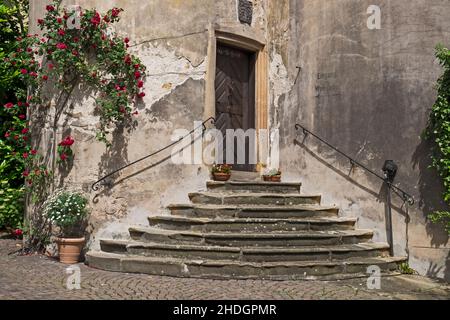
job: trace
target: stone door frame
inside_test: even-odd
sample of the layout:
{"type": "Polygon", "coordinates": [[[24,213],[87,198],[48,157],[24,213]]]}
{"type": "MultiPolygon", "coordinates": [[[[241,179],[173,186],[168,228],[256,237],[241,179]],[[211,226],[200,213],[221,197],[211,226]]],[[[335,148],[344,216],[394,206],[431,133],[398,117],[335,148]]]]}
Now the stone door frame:
{"type": "MultiPolygon", "coordinates": [[[[258,133],[258,129],[268,129],[268,60],[267,47],[263,39],[254,34],[250,34],[246,33],[241,30],[228,30],[210,27],[209,30],[209,36],[207,58],[208,63],[206,75],[205,98],[204,119],[211,117],[215,117],[216,112],[215,99],[216,54],[217,43],[223,43],[241,49],[250,51],[254,53],[256,57],[255,68],[255,127],[258,133]]],[[[258,151],[261,148],[259,138],[256,139],[258,151]]],[[[257,165],[255,170],[260,171],[261,167],[257,165]]]]}

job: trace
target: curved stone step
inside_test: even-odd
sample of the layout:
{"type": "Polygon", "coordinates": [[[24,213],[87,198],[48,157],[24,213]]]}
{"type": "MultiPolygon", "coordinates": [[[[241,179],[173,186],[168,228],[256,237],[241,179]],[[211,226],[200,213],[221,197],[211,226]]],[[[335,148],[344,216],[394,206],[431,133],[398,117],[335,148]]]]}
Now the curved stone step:
{"type": "Polygon", "coordinates": [[[173,230],[182,230],[204,232],[255,232],[284,231],[315,231],[338,230],[351,230],[355,228],[356,218],[323,218],[283,219],[261,218],[203,218],[191,217],[169,216],[153,216],[148,218],[150,226],[173,230]]]}
{"type": "Polygon", "coordinates": [[[179,245],[159,243],[130,241],[108,240],[101,240],[101,249],[105,252],[146,256],[197,259],[228,260],[234,260],[260,262],[285,261],[300,261],[341,260],[356,257],[384,257],[389,256],[389,246],[384,243],[370,243],[349,245],[327,246],[299,247],[232,247],[201,245],[183,244],[179,245]]]}
{"type": "Polygon", "coordinates": [[[140,241],[145,241],[177,244],[184,243],[192,243],[226,246],[307,246],[326,245],[353,244],[370,241],[374,233],[370,230],[363,230],[315,232],[300,232],[244,233],[206,233],[187,231],[176,231],[151,228],[136,227],[128,229],[132,239],[140,241]]]}
{"type": "Polygon", "coordinates": [[[87,252],[86,257],[86,263],[91,267],[112,271],[131,273],[140,273],[181,277],[209,278],[222,279],[257,279],[280,280],[313,279],[317,278],[330,279],[337,279],[349,276],[367,276],[367,267],[377,264],[383,272],[397,271],[399,263],[405,262],[406,258],[402,257],[368,258],[351,258],[345,261],[307,261],[285,262],[268,262],[264,263],[223,260],[178,259],[163,257],[149,257],[101,252],[87,252]]]}
{"type": "Polygon", "coordinates": [[[213,192],[196,192],[192,193],[189,193],[189,197],[192,203],[211,204],[239,204],[262,205],[287,205],[310,204],[320,204],[321,199],[321,195],[316,195],[286,194],[264,193],[235,193],[229,194],[213,192]]]}
{"type": "Polygon", "coordinates": [[[337,207],[329,206],[307,205],[284,206],[268,205],[262,205],[258,206],[254,205],[224,205],[202,204],[174,204],[167,207],[171,212],[171,214],[177,216],[200,217],[206,217],[239,218],[273,218],[288,219],[314,217],[314,218],[323,217],[337,217],[339,210],[337,207]]]}
{"type": "Polygon", "coordinates": [[[211,192],[241,192],[256,193],[260,192],[265,193],[300,193],[301,183],[297,182],[268,182],[262,181],[258,182],[250,181],[229,181],[225,182],[215,181],[207,181],[207,190],[211,192]]]}

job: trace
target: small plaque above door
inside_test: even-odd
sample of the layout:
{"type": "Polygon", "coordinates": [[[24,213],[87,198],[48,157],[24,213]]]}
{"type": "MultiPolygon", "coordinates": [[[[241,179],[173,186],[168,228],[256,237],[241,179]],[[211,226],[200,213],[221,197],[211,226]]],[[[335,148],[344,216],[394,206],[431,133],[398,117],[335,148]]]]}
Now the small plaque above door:
{"type": "Polygon", "coordinates": [[[238,18],[241,23],[245,23],[246,24],[251,25],[252,21],[253,13],[253,5],[252,1],[246,0],[238,0],[238,18]]]}

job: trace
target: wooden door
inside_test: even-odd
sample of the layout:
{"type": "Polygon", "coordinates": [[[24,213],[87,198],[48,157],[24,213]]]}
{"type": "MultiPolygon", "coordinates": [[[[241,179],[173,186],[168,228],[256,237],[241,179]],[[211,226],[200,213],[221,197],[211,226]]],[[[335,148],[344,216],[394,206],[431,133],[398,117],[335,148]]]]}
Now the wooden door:
{"type": "MultiPolygon", "coordinates": [[[[255,68],[255,54],[218,43],[217,49],[215,88],[216,104],[216,127],[221,130],[225,138],[227,129],[243,129],[244,131],[255,128],[255,76],[254,72],[255,68]]],[[[249,141],[246,139],[246,151],[245,164],[237,164],[237,143],[235,140],[235,157],[233,166],[233,170],[248,171],[254,171],[256,167],[254,163],[249,163],[249,141]]],[[[224,158],[226,154],[226,138],[224,141],[224,158]]]]}

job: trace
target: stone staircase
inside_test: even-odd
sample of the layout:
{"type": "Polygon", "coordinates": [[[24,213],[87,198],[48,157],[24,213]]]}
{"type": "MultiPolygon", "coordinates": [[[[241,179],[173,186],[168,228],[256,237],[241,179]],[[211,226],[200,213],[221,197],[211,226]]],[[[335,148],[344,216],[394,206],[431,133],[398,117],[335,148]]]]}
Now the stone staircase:
{"type": "Polygon", "coordinates": [[[170,205],[171,216],[153,216],[148,218],[149,227],[133,227],[128,230],[132,240],[101,240],[101,251],[90,251],[86,256],[88,266],[112,271],[172,276],[229,279],[271,279],[276,280],[320,278],[327,279],[344,278],[350,276],[366,276],[367,266],[378,265],[383,272],[395,271],[400,263],[405,261],[405,257],[390,257],[388,244],[370,242],[374,233],[370,230],[359,230],[355,228],[356,219],[339,217],[339,208],[321,205],[321,197],[317,195],[304,195],[300,193],[301,183],[245,182],[207,182],[207,191],[188,194],[192,205],[170,205]]]}

